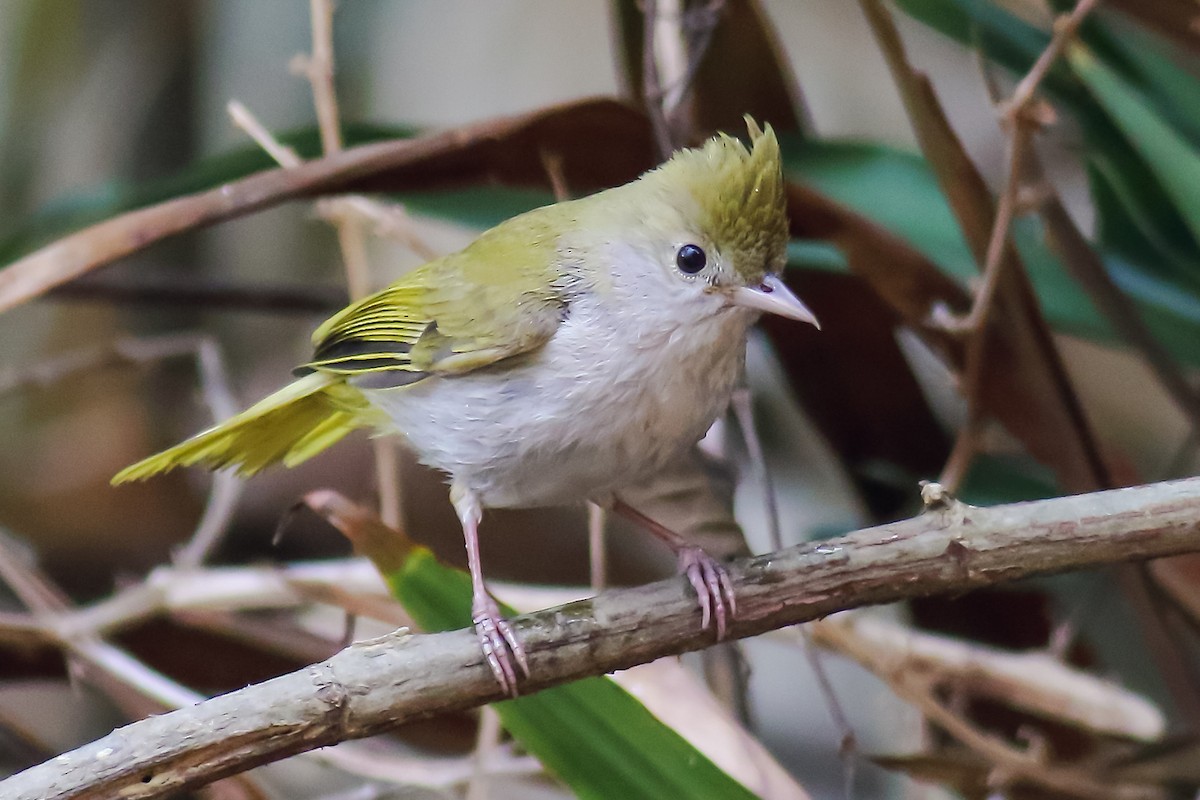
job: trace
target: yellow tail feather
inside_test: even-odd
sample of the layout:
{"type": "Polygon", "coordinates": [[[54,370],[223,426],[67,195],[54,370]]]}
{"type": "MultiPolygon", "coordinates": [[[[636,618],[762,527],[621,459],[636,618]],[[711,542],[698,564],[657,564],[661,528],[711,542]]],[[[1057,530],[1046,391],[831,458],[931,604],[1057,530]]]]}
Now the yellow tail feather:
{"type": "Polygon", "coordinates": [[[112,479],[113,485],[144,479],[179,466],[201,465],[210,469],[234,467],[240,475],[248,476],[281,461],[288,467],[295,466],[335,443],[356,428],[369,425],[365,401],[339,376],[314,372],[292,383],[232,418],[173,447],[125,468],[112,479]]]}

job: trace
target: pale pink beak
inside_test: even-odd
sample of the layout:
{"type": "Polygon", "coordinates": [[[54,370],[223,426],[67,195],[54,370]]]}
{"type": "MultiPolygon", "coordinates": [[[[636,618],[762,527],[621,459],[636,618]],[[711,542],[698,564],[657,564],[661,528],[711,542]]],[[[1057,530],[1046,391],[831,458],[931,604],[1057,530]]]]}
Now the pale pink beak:
{"type": "Polygon", "coordinates": [[[812,324],[819,330],[821,326],[812,311],[775,275],[767,274],[758,287],[737,287],[728,296],[730,304],[765,312],[812,324]]]}

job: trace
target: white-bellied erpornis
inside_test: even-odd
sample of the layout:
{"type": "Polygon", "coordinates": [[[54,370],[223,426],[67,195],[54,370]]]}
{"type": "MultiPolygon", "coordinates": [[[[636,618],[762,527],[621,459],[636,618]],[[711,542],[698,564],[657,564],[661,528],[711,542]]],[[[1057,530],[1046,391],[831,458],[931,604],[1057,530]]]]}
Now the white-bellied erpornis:
{"type": "Polygon", "coordinates": [[[701,438],[726,405],[743,369],[747,331],[763,311],[815,324],[815,318],[778,277],[785,263],[788,229],[779,146],[769,126],[764,133],[749,120],[750,146],[722,134],[698,149],[683,150],[633,183],[516,216],[485,232],[469,246],[425,265],[334,315],[313,334],[314,354],[295,381],[233,418],[117,474],[114,483],[136,480],[179,466],[229,467],[247,476],[278,462],[291,467],[315,455],[357,428],[402,436],[420,459],[449,476],[450,498],[463,527],[473,588],[473,618],[485,657],[505,691],[516,694],[518,670],[529,673],[522,645],[484,586],[478,548],[478,528],[485,508],[530,507],[594,501],[640,521],[670,546],[699,597],[703,624],[721,638],[736,607],[724,568],[698,548],[620,501],[621,489],[644,481],[701,438]]]}

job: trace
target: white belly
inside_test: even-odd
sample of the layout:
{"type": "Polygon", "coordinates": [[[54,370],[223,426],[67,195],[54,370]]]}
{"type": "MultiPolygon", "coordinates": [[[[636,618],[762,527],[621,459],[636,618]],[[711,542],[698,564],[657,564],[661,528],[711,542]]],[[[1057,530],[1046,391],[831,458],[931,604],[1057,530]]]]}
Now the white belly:
{"type": "Polygon", "coordinates": [[[646,478],[699,439],[725,407],[743,368],[746,331],[753,316],[739,310],[723,311],[683,327],[646,317],[629,324],[610,324],[602,309],[575,307],[550,342],[534,354],[460,376],[432,377],[402,388],[366,390],[367,397],[389,416],[424,463],[440,469],[472,489],[486,507],[525,507],[564,504],[605,496],[646,478]]]}

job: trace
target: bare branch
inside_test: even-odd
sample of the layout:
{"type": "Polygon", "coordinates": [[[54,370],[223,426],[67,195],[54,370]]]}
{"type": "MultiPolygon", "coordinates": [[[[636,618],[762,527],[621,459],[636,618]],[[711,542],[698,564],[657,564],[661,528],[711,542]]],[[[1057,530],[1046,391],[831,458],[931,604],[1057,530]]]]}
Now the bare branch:
{"type": "MultiPolygon", "coordinates": [[[[951,501],[916,518],[731,563],[739,614],[730,632],[740,638],[822,617],[841,609],[945,592],[958,592],[1029,576],[1200,550],[1200,478],[992,508],[976,508],[951,501]]],[[[420,636],[400,632],[351,646],[330,659],[300,671],[161,716],[145,719],[0,783],[0,795],[13,800],[78,800],[104,797],[157,798],[299,752],[391,729],[404,721],[503,699],[471,630],[420,636]]],[[[685,582],[677,578],[636,588],[609,591],[591,600],[516,618],[514,622],[530,655],[532,675],[526,692],[707,646],[710,638],[697,624],[698,610],[685,582]]],[[[1089,777],[1061,769],[1064,790],[1090,782],[1089,777]]],[[[1140,787],[1109,785],[1109,796],[1140,796],[1140,787]]]]}
{"type": "Polygon", "coordinates": [[[1048,651],[1013,652],[955,638],[919,631],[863,613],[837,615],[806,627],[814,643],[838,651],[841,643],[854,639],[855,649],[844,652],[887,681],[894,674],[918,672],[932,673],[941,686],[961,686],[971,695],[991,698],[1020,709],[1103,735],[1153,741],[1162,738],[1167,724],[1161,710],[1143,696],[1131,692],[1114,683],[1063,663],[1048,651]],[[860,646],[871,652],[868,661],[857,657],[860,646]]]}

